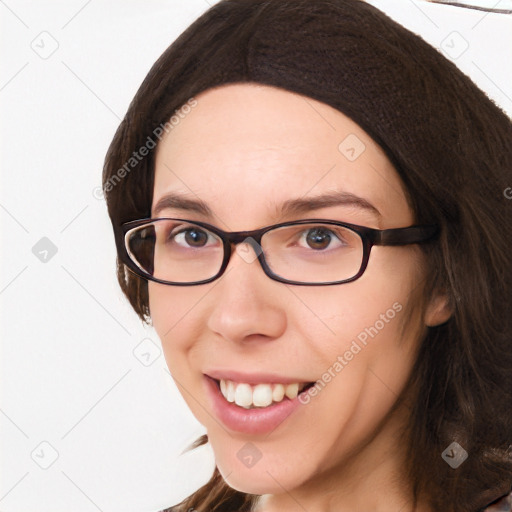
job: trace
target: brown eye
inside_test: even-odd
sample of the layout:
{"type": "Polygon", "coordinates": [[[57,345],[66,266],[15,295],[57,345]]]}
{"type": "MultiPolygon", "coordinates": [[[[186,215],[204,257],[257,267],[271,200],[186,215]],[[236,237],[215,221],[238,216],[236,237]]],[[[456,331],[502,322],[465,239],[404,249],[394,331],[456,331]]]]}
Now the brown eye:
{"type": "Polygon", "coordinates": [[[203,247],[207,244],[208,240],[208,232],[197,228],[187,228],[172,236],[173,240],[179,243],[185,242],[188,246],[193,247],[203,247]]]}
{"type": "Polygon", "coordinates": [[[334,230],[330,228],[322,226],[314,226],[310,228],[302,231],[298,241],[298,245],[307,249],[313,249],[314,251],[323,252],[327,249],[336,249],[343,248],[349,245],[347,235],[343,230],[334,230]]]}
{"type": "Polygon", "coordinates": [[[316,249],[324,249],[328,247],[331,240],[331,236],[329,230],[322,228],[315,228],[308,231],[306,238],[307,243],[311,248],[316,249]]]}

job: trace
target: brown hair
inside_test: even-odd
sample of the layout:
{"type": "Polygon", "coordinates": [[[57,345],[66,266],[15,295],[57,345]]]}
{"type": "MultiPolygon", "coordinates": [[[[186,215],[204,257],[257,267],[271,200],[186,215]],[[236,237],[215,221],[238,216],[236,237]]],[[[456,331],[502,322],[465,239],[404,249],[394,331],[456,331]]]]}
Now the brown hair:
{"type": "MultiPolygon", "coordinates": [[[[356,0],[222,0],[200,17],[163,53],[144,80],[117,131],[106,156],[103,179],[108,209],[113,225],[150,216],[153,189],[154,151],[139,161],[114,186],[112,178],[154,134],[189,99],[210,88],[234,82],[253,82],[283,88],[328,104],[355,120],[384,150],[404,182],[417,223],[440,225],[440,238],[427,252],[429,282],[426,296],[439,288],[449,294],[454,316],[443,325],[427,329],[409,384],[416,396],[410,415],[410,434],[407,442],[408,466],[415,498],[424,495],[435,510],[469,511],[477,509],[511,488],[510,433],[512,429],[511,341],[512,239],[510,233],[512,205],[503,192],[512,185],[512,124],[505,114],[452,63],[428,44],[369,4],[356,0]],[[469,458],[455,470],[443,461],[440,453],[455,440],[469,453],[469,458]]],[[[211,511],[248,511],[255,498],[229,488],[216,469],[211,481],[181,504],[182,510],[211,511]]],[[[139,317],[149,320],[147,283],[127,270],[118,260],[118,281],[139,317]]]]}

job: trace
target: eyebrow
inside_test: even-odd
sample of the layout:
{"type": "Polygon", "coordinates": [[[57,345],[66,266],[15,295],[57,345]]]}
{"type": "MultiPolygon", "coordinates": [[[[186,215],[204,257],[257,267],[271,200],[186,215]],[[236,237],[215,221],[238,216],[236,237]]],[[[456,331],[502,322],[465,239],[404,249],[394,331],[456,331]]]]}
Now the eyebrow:
{"type": "MultiPolygon", "coordinates": [[[[285,216],[297,215],[316,210],[328,207],[341,206],[349,206],[358,208],[369,212],[380,218],[381,214],[377,208],[367,200],[351,193],[342,191],[335,191],[312,197],[291,199],[283,202],[280,206],[276,206],[276,213],[285,216]]],[[[212,211],[208,205],[203,201],[199,199],[190,199],[176,193],[169,193],[159,199],[153,210],[153,216],[157,216],[164,209],[169,208],[201,214],[210,217],[214,216],[212,211]]]]}

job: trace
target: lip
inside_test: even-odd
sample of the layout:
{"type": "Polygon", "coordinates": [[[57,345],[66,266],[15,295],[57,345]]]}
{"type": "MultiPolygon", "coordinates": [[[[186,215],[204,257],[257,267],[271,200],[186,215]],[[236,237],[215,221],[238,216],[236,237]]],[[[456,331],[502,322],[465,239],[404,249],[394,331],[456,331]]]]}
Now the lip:
{"type": "Polygon", "coordinates": [[[256,385],[261,383],[268,384],[287,384],[307,382],[299,378],[292,378],[280,376],[274,373],[246,373],[230,370],[216,370],[212,369],[211,371],[205,371],[204,374],[208,377],[210,377],[218,381],[222,379],[229,380],[239,383],[244,383],[252,385],[256,385]]]}
{"type": "MultiPolygon", "coordinates": [[[[205,387],[215,415],[227,429],[236,432],[255,435],[269,434],[293,414],[298,414],[297,410],[301,404],[297,397],[291,400],[286,398],[281,402],[262,408],[245,409],[227,401],[222,394],[216,382],[217,378],[210,374],[204,374],[205,387]]],[[[270,375],[252,374],[253,382],[247,382],[248,374],[235,378],[232,372],[222,372],[222,378],[250,384],[255,384],[264,382],[269,383],[275,382],[288,383],[297,382],[288,379],[288,382],[283,382],[282,378],[263,380],[270,375]]]]}

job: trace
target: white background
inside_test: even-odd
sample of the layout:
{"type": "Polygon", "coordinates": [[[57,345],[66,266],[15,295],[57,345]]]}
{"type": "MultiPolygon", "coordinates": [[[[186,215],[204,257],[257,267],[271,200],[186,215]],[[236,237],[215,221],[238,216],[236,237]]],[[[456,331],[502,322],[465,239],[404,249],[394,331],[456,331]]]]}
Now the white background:
{"type": "MultiPolygon", "coordinates": [[[[174,504],[205,482],[213,471],[213,460],[208,447],[180,456],[183,449],[204,431],[187,410],[168,373],[155,332],[141,324],[116,286],[114,243],[104,201],[97,197],[104,155],[116,129],[140,83],[157,57],[194,19],[208,8],[207,0],[70,0],[52,1],[0,0],[1,67],[0,72],[1,167],[0,214],[2,257],[0,272],[2,389],[0,407],[1,446],[0,505],[1,512],[128,512],[155,511],[174,504]]],[[[371,0],[402,23],[422,35],[454,61],[512,115],[512,17],[415,0],[371,0]]]]}

